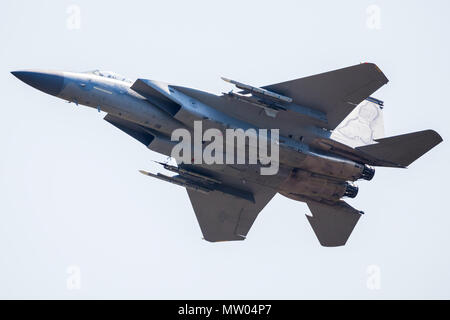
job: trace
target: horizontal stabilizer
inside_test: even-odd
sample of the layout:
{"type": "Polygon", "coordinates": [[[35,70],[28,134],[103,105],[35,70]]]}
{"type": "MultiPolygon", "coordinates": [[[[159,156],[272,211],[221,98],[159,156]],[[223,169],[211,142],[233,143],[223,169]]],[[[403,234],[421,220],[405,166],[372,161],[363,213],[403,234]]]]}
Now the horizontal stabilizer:
{"type": "MultiPolygon", "coordinates": [[[[438,144],[443,141],[440,135],[436,132],[432,130],[426,130],[407,134],[374,140],[378,143],[355,148],[373,158],[385,161],[392,164],[392,166],[401,166],[406,167],[430,150],[438,144]]],[[[386,167],[391,165],[382,165],[386,167]]]]}
{"type": "Polygon", "coordinates": [[[308,206],[313,216],[306,216],[319,241],[322,246],[329,247],[344,246],[363,212],[355,209],[342,200],[332,205],[318,202],[307,202],[308,206]]]}

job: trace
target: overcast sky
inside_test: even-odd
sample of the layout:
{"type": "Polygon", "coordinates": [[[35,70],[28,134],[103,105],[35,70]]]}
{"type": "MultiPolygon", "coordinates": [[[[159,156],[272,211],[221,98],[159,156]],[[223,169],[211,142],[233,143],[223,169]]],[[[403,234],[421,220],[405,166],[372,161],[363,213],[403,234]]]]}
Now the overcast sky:
{"type": "Polygon", "coordinates": [[[450,85],[449,1],[80,1],[33,1],[3,0],[0,15],[0,82],[1,86],[0,169],[0,298],[190,298],[194,299],[235,298],[275,299],[288,298],[450,298],[450,230],[448,149],[450,106],[447,98],[450,85]],[[305,216],[307,205],[277,195],[261,213],[244,242],[213,243],[203,240],[186,192],[183,188],[148,178],[138,173],[138,169],[157,170],[150,160],[163,158],[107,123],[96,110],[70,104],[29,87],[12,76],[9,71],[30,68],[83,71],[97,68],[116,71],[132,79],[143,77],[218,93],[231,88],[219,78],[223,76],[256,85],[265,85],[353,65],[364,61],[375,62],[391,81],[373,96],[385,101],[385,131],[388,136],[425,129],[435,129],[445,141],[405,170],[378,168],[374,180],[358,182],[360,189],[358,197],[348,202],[365,213],[344,248],[321,248],[305,216]]]}

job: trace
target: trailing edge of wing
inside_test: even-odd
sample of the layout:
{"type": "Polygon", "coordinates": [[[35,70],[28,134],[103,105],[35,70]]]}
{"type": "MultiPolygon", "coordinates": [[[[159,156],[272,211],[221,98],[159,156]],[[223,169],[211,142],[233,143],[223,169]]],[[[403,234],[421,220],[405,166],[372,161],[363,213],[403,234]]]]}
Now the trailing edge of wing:
{"type": "Polygon", "coordinates": [[[332,205],[318,202],[307,202],[309,208],[313,216],[306,216],[319,241],[322,246],[329,247],[344,246],[363,212],[355,209],[342,200],[332,205]]]}

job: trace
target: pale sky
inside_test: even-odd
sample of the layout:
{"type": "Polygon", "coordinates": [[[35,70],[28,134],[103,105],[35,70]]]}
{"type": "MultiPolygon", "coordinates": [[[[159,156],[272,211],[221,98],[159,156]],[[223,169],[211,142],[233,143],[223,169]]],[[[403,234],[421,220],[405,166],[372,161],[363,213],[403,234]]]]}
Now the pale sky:
{"type": "Polygon", "coordinates": [[[2,89],[0,140],[0,298],[59,298],[63,299],[96,298],[258,299],[345,298],[369,299],[392,298],[450,298],[450,211],[447,207],[449,173],[448,166],[449,109],[447,101],[450,65],[448,1],[136,1],[31,1],[3,0],[0,15],[0,82],[2,89]],[[321,248],[305,216],[308,206],[277,195],[260,214],[244,242],[212,243],[204,241],[184,188],[148,178],[138,173],[139,169],[157,171],[151,160],[164,159],[106,122],[96,110],[70,104],[29,87],[11,75],[10,71],[29,68],[81,71],[99,68],[118,72],[129,78],[148,78],[219,93],[231,88],[219,78],[223,76],[255,85],[265,85],[353,65],[364,61],[375,62],[391,81],[373,96],[384,101],[385,132],[387,136],[434,128],[445,141],[405,170],[378,168],[372,181],[359,182],[360,192],[349,204],[365,212],[344,248],[321,248]],[[82,287],[69,289],[67,283],[72,270],[79,272],[82,287]],[[78,8],[80,12],[79,28],[73,17],[78,8]]]}

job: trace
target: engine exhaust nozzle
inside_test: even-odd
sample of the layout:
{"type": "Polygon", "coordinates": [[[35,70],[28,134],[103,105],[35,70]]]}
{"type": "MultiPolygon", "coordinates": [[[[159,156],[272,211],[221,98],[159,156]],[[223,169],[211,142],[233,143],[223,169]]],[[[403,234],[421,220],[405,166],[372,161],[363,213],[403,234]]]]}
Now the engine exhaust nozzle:
{"type": "Polygon", "coordinates": [[[355,185],[353,185],[347,182],[346,189],[344,195],[345,196],[351,198],[355,198],[357,196],[359,188],[355,185]]]}
{"type": "Polygon", "coordinates": [[[370,181],[374,177],[375,171],[375,169],[369,166],[365,165],[364,164],[363,172],[362,170],[361,177],[362,179],[370,181]]]}

